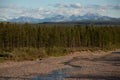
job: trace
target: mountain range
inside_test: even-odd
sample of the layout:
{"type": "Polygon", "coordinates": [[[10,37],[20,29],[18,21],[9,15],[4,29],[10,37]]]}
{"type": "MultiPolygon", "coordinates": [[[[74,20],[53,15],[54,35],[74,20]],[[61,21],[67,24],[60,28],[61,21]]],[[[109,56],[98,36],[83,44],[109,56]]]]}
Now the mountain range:
{"type": "Polygon", "coordinates": [[[8,20],[6,21],[11,22],[15,22],[26,23],[24,22],[32,23],[36,23],[51,22],[69,22],[84,21],[108,21],[112,22],[110,21],[115,22],[120,22],[120,18],[116,18],[105,16],[104,16],[97,14],[92,14],[88,13],[86,14],[81,16],[73,15],[69,16],[57,15],[49,18],[39,19],[31,17],[29,17],[21,16],[21,17],[8,20]]]}

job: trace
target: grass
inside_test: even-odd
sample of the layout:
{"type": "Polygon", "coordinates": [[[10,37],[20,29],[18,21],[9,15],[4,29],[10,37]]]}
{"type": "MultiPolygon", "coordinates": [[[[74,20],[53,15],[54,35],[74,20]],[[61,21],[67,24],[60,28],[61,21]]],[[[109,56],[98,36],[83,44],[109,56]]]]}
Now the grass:
{"type": "Polygon", "coordinates": [[[49,57],[51,56],[55,56],[55,57],[59,56],[63,56],[67,54],[67,49],[63,48],[52,47],[46,48],[38,48],[40,49],[30,47],[30,48],[25,47],[23,48],[16,48],[11,51],[1,51],[0,54],[0,62],[4,62],[2,61],[7,60],[19,61],[30,60],[36,60],[49,57]]]}
{"type": "Polygon", "coordinates": [[[0,57],[0,63],[6,62],[5,61],[5,59],[0,57]]]}
{"type": "Polygon", "coordinates": [[[66,48],[64,48],[58,47],[60,48],[56,47],[50,47],[46,49],[46,52],[48,56],[57,56],[55,57],[59,56],[63,56],[67,54],[68,52],[66,48]]]}
{"type": "Polygon", "coordinates": [[[70,48],[58,47],[54,47],[42,48],[36,49],[38,48],[29,47],[25,47],[23,48],[16,48],[12,50],[6,50],[8,51],[4,50],[1,50],[0,53],[0,62],[3,62],[7,60],[19,61],[30,60],[39,60],[43,58],[46,58],[52,56],[58,57],[59,56],[63,56],[72,52],[80,51],[78,52],[83,51],[89,51],[93,52],[96,51],[101,50],[105,51],[109,49],[92,48],[82,47],[74,48],[70,48]]]}
{"type": "Polygon", "coordinates": [[[26,60],[35,60],[39,58],[40,59],[46,57],[47,57],[47,55],[44,49],[43,47],[43,49],[29,48],[17,48],[15,49],[11,52],[13,56],[13,59],[17,61],[26,60]]]}

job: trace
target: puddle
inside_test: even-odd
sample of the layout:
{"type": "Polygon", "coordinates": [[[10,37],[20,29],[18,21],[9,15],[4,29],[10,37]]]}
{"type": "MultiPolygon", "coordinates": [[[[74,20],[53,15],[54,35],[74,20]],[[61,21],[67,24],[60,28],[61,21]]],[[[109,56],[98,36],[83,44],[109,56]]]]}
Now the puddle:
{"type": "Polygon", "coordinates": [[[18,77],[1,77],[0,80],[2,79],[3,80],[20,80],[18,79],[23,80],[66,80],[64,79],[72,77],[67,74],[68,73],[80,70],[81,68],[82,67],[74,66],[70,65],[69,62],[63,64],[71,66],[71,68],[60,69],[52,72],[48,74],[44,75],[37,74],[36,77],[29,79],[25,78],[27,79],[23,78],[25,79],[18,77]],[[38,75],[38,76],[37,77],[37,75],[38,75]]]}
{"type": "Polygon", "coordinates": [[[80,70],[80,68],[76,67],[78,68],[74,67],[73,68],[69,68],[57,70],[52,72],[51,73],[44,76],[38,76],[34,78],[30,79],[31,80],[63,80],[70,77],[68,74],[65,73],[67,73],[80,70]]]}
{"type": "Polygon", "coordinates": [[[73,68],[70,68],[60,69],[52,72],[46,75],[42,76],[38,76],[34,78],[30,79],[31,80],[65,80],[65,79],[70,77],[71,76],[66,73],[68,73],[80,70],[81,68],[81,66],[76,66],[69,64],[71,61],[71,60],[62,64],[67,65],[68,65],[72,67],[73,68]]]}
{"type": "Polygon", "coordinates": [[[29,78],[16,77],[4,77],[0,76],[0,80],[28,80],[29,78]]]}
{"type": "Polygon", "coordinates": [[[110,54],[120,54],[120,52],[113,52],[110,54]]]}

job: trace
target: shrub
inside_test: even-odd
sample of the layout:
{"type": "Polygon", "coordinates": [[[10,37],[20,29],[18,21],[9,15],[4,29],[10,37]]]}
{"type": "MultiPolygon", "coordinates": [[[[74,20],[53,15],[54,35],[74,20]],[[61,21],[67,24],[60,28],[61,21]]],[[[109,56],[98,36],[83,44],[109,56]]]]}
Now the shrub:
{"type": "Polygon", "coordinates": [[[2,51],[0,53],[0,57],[3,58],[11,58],[12,56],[13,55],[8,52],[2,51]]]}
{"type": "Polygon", "coordinates": [[[66,48],[56,47],[50,47],[46,49],[46,51],[49,57],[50,56],[62,56],[66,54],[67,54],[67,49],[66,48]]]}
{"type": "Polygon", "coordinates": [[[47,54],[46,54],[44,49],[30,48],[16,48],[18,49],[14,49],[12,52],[13,56],[13,59],[18,61],[21,60],[34,60],[39,58],[40,59],[44,57],[47,57],[47,54]]]}

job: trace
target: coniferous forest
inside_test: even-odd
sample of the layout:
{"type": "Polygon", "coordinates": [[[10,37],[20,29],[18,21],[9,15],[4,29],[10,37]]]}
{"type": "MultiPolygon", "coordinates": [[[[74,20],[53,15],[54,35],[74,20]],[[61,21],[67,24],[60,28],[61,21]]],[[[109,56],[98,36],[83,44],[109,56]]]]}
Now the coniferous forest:
{"type": "MultiPolygon", "coordinates": [[[[23,51],[23,52],[28,50],[28,52],[36,57],[40,57],[48,56],[50,53],[51,52],[55,54],[60,53],[58,52],[63,53],[67,51],[66,49],[71,48],[96,48],[103,49],[120,48],[120,29],[119,25],[88,25],[72,24],[74,25],[68,24],[30,24],[26,23],[22,24],[18,23],[0,23],[0,57],[11,58],[14,56],[15,57],[14,55],[22,54],[22,58],[24,53],[20,52],[19,53],[16,51],[23,51]],[[60,50],[58,49],[59,47],[60,49],[60,50]],[[30,50],[33,49],[35,50],[30,50]],[[36,56],[35,55],[36,53],[36,56]]],[[[27,55],[28,57],[28,54],[27,55]]]]}

